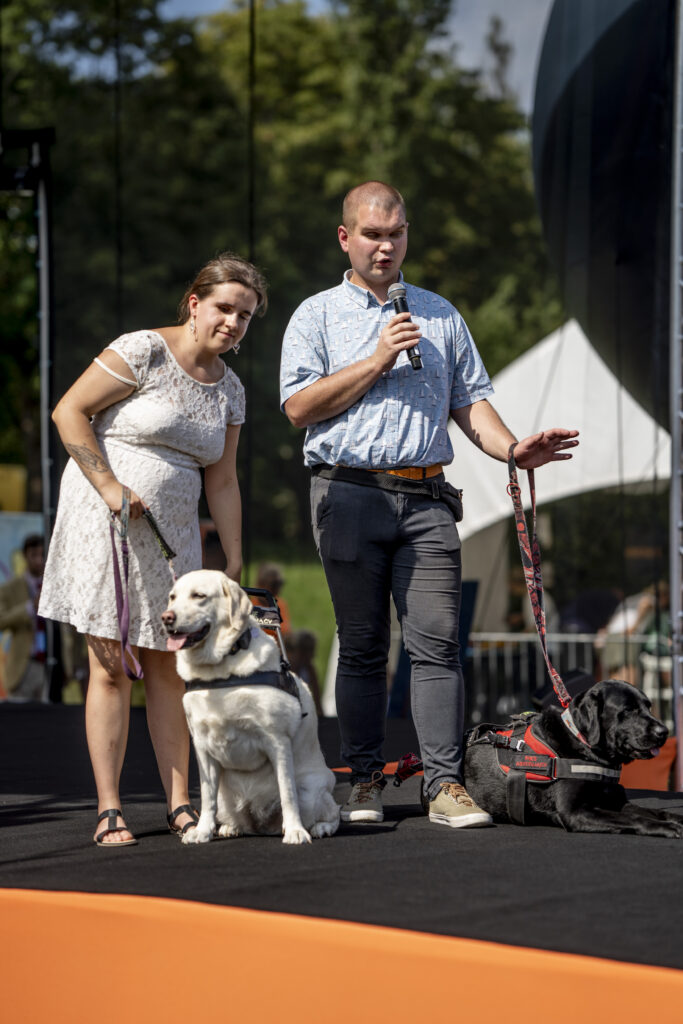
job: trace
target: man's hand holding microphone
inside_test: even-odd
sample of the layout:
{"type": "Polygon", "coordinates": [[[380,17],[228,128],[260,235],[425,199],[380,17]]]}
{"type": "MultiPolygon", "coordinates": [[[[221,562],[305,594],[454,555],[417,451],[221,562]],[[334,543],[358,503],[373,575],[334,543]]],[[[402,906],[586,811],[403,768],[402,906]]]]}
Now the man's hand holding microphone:
{"type": "Polygon", "coordinates": [[[399,282],[390,286],[387,293],[388,297],[393,303],[396,315],[392,318],[381,333],[378,349],[384,347],[390,361],[386,366],[387,370],[394,365],[399,351],[405,350],[414,370],[422,369],[422,363],[418,345],[421,334],[419,327],[410,320],[410,314],[406,296],[406,289],[404,284],[399,282]]]}

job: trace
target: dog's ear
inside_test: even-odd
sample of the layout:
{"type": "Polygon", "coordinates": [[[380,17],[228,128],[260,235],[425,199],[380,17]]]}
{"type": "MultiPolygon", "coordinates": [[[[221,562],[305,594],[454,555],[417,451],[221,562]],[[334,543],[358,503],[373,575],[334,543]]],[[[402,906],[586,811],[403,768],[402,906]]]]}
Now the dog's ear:
{"type": "Polygon", "coordinates": [[[573,721],[590,746],[598,745],[602,732],[601,717],[603,700],[602,693],[595,685],[575,697],[570,704],[570,709],[573,721]]]}
{"type": "Polygon", "coordinates": [[[237,637],[246,629],[249,617],[253,610],[253,605],[246,593],[236,582],[224,575],[222,582],[223,593],[226,599],[226,609],[229,628],[237,637]]]}

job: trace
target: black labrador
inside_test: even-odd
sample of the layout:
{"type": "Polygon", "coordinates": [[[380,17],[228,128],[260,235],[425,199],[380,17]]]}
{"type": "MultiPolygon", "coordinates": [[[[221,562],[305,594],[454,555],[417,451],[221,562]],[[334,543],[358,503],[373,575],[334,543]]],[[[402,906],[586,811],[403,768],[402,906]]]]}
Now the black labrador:
{"type": "Polygon", "coordinates": [[[469,735],[464,767],[466,789],[476,802],[498,821],[561,826],[571,832],[633,833],[638,835],[683,838],[683,819],[667,812],[646,809],[628,801],[625,790],[618,782],[618,772],[624,762],[655,757],[668,735],[668,729],[650,713],[650,701],[639,689],[623,681],[607,680],[595,684],[572,700],[566,713],[556,706],[518,718],[517,736],[523,736],[530,725],[532,733],[522,745],[512,736],[510,741],[517,749],[511,753],[505,736],[512,726],[495,726],[488,729],[505,730],[502,738],[479,726],[469,735]],[[549,773],[562,776],[550,782],[529,781],[527,771],[512,768],[506,773],[499,764],[516,762],[523,770],[542,763],[544,746],[550,748],[559,759],[549,773]],[[511,815],[509,775],[517,792],[516,815],[511,815]]]}

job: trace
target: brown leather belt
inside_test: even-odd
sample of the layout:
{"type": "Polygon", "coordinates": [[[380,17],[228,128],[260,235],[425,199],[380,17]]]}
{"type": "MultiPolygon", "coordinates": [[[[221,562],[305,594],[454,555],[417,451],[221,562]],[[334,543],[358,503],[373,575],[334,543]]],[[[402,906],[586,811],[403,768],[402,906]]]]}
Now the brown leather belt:
{"type": "Polygon", "coordinates": [[[428,467],[408,467],[396,469],[368,469],[367,471],[375,473],[382,473],[414,480],[420,480],[429,479],[443,473],[443,468],[442,464],[436,464],[428,467]]]}

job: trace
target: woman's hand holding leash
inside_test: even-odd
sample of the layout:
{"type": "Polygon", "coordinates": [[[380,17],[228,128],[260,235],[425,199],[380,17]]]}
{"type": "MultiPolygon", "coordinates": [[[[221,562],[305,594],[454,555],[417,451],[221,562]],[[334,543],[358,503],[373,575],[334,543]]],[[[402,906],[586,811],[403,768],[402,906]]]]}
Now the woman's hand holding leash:
{"type": "MultiPolygon", "coordinates": [[[[100,490],[100,494],[111,511],[120,518],[122,507],[122,503],[123,485],[116,480],[107,485],[100,490]]],[[[129,518],[134,520],[142,517],[148,508],[145,502],[134,492],[130,489],[130,495],[129,518]]]]}

